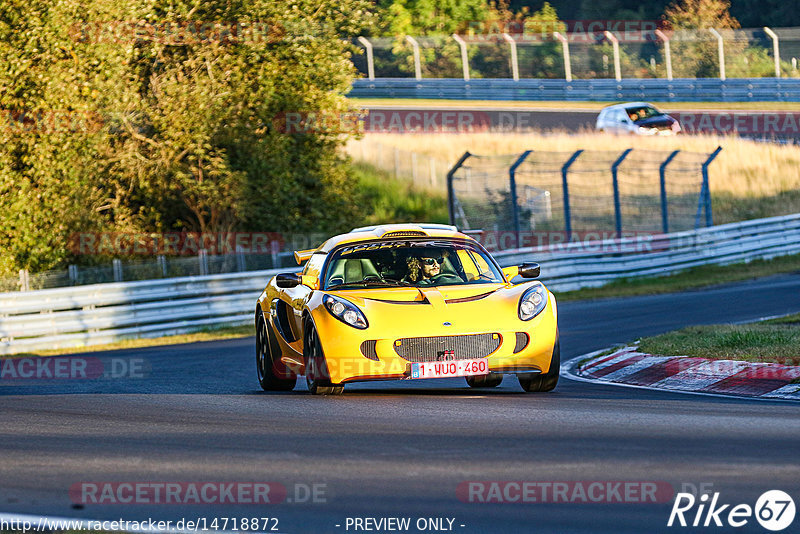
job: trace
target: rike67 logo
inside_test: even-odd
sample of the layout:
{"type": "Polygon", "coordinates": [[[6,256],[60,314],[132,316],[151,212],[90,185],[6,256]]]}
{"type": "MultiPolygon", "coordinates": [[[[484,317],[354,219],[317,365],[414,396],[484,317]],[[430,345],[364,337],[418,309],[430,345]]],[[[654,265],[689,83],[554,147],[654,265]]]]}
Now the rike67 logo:
{"type": "Polygon", "coordinates": [[[711,496],[704,494],[697,498],[692,493],[677,493],[667,526],[694,527],[727,526],[736,528],[745,526],[755,517],[756,521],[764,528],[771,531],[782,531],[793,523],[796,511],[794,502],[791,496],[781,490],[771,490],[762,494],[757,500],[753,508],[748,504],[723,504],[719,502],[720,493],[716,492],[711,496]]]}

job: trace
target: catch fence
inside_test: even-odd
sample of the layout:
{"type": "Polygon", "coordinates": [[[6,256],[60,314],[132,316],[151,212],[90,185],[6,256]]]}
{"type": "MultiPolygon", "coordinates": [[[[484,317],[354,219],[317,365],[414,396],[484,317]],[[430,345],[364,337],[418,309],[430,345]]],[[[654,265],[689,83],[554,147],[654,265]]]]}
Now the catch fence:
{"type": "Polygon", "coordinates": [[[501,156],[482,156],[465,153],[448,174],[448,198],[451,223],[463,229],[477,229],[493,233],[497,242],[490,248],[505,249],[546,243],[530,243],[530,239],[556,239],[568,242],[578,239],[666,233],[713,226],[713,218],[709,185],[709,166],[722,148],[709,154],[680,151],[651,151],[628,149],[617,152],[582,150],[571,152],[526,151],[521,154],[501,156]],[[506,237],[499,240],[498,233],[506,237]]]}

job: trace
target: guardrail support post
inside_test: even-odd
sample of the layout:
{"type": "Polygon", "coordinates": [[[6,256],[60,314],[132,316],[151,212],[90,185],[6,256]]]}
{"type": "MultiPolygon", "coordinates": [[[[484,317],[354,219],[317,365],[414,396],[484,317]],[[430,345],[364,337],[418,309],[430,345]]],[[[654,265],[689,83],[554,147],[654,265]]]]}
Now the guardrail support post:
{"type": "Polygon", "coordinates": [[[780,79],[781,75],[780,60],[779,43],[779,39],[777,35],[773,30],[768,27],[764,27],[763,29],[772,40],[773,42],[773,50],[775,70],[775,77],[780,79]]]}
{"type": "Polygon", "coordinates": [[[510,47],[511,57],[512,76],[515,81],[519,81],[519,72],[517,50],[517,44],[513,37],[507,33],[502,34],[504,40],[509,43],[510,47]]]}
{"type": "Polygon", "coordinates": [[[413,50],[413,54],[415,70],[415,78],[418,80],[422,79],[421,68],[420,55],[419,46],[418,42],[414,38],[410,36],[406,36],[406,41],[412,46],[413,50]]]}
{"type": "Polygon", "coordinates": [[[696,220],[695,228],[699,228],[700,209],[700,205],[703,206],[705,213],[705,223],[707,228],[713,226],[713,218],[708,170],[709,166],[722,150],[721,145],[712,153],[702,165],[702,176],[703,180],[697,215],[696,220]]]}
{"type": "Polygon", "coordinates": [[[664,162],[662,162],[659,168],[660,184],[661,207],[662,217],[662,232],[665,234],[669,233],[668,212],[668,201],[667,197],[665,173],[667,165],[677,156],[680,151],[675,149],[667,158],[664,162]]]}
{"type": "Polygon", "coordinates": [[[569,47],[569,42],[566,36],[565,36],[559,32],[554,32],[554,36],[562,43],[563,55],[564,60],[565,76],[567,82],[571,82],[572,78],[571,63],[569,47]]]}
{"type": "Polygon", "coordinates": [[[709,28],[709,31],[717,38],[718,46],[719,67],[720,71],[720,78],[722,81],[726,81],[726,74],[724,52],[724,44],[722,35],[714,28],[709,28]]]}
{"type": "Polygon", "coordinates": [[[358,41],[363,45],[366,50],[367,58],[368,77],[371,81],[375,79],[374,64],[373,48],[371,42],[363,36],[359,36],[358,41]]]}
{"type": "Polygon", "coordinates": [[[467,150],[461,157],[452,168],[448,171],[447,176],[448,206],[450,225],[456,225],[455,214],[455,197],[453,183],[454,176],[458,169],[462,167],[465,161],[472,155],[467,150]]]}
{"type": "Polygon", "coordinates": [[[659,29],[655,29],[655,35],[663,41],[664,45],[665,60],[667,75],[667,79],[672,82],[673,76],[671,56],[671,49],[670,40],[666,34],[659,29]]]}
{"type": "Polygon", "coordinates": [[[509,184],[512,207],[512,215],[514,226],[516,248],[520,248],[520,238],[521,230],[519,218],[519,213],[518,200],[515,175],[518,168],[532,152],[532,150],[527,150],[520,155],[520,156],[511,166],[509,169],[509,184]]]}
{"type": "Polygon", "coordinates": [[[605,35],[612,43],[614,60],[615,76],[616,81],[621,81],[621,66],[620,61],[619,42],[616,36],[610,31],[606,30],[604,33],[605,35]]]}
{"type": "Polygon", "coordinates": [[[460,37],[455,33],[451,35],[459,45],[461,54],[461,58],[463,75],[463,79],[466,81],[470,80],[469,64],[469,60],[468,56],[466,42],[460,37]]]}
{"type": "Polygon", "coordinates": [[[582,154],[583,150],[577,150],[562,167],[561,171],[562,175],[562,185],[563,205],[566,235],[568,243],[571,242],[572,232],[568,182],[568,171],[570,167],[578,158],[582,154]]]}
{"type": "Polygon", "coordinates": [[[621,206],[618,179],[618,168],[619,166],[633,149],[629,148],[624,151],[620,156],[612,165],[611,169],[612,173],[615,214],[615,227],[618,238],[622,238],[622,229],[621,206]]]}

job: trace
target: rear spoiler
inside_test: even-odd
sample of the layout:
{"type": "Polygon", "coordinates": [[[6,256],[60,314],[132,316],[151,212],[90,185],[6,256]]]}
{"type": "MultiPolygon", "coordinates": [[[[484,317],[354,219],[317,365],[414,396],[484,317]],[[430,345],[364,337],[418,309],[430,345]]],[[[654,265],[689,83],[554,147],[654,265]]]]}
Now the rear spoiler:
{"type": "Polygon", "coordinates": [[[481,229],[476,229],[474,230],[461,230],[461,234],[462,233],[469,236],[479,236],[484,235],[485,231],[481,229]]]}
{"type": "Polygon", "coordinates": [[[316,250],[317,249],[312,249],[308,250],[294,251],[294,258],[298,265],[300,265],[306,261],[308,261],[316,250]]]}

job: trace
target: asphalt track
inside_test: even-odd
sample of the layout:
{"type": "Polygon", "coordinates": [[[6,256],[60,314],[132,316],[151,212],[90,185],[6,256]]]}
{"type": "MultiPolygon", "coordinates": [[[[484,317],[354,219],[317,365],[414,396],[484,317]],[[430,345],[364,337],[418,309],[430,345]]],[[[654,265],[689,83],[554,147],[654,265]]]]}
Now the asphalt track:
{"type": "MultiPolygon", "coordinates": [[[[58,382],[0,387],[0,511],[102,519],[278,517],[280,533],[355,532],[345,528],[347,517],[412,517],[454,517],[454,532],[550,532],[557,533],[730,532],[732,528],[666,528],[672,501],[655,504],[517,503],[489,504],[460,502],[455,491],[464,481],[666,481],[678,492],[684,484],[711,484],[723,503],[754,505],[759,494],[771,489],[785,490],[800,504],[800,406],[795,403],[694,396],[575,382],[564,379],[551,394],[525,394],[511,376],[496,390],[470,391],[461,380],[351,384],[342,397],[311,397],[300,386],[292,393],[270,394],[260,391],[255,380],[253,338],[91,354],[103,358],[135,357],[146,359],[152,371],[145,379],[58,382]],[[282,483],[292,493],[295,484],[325,484],[325,503],[286,503],[271,505],[89,505],[76,510],[67,492],[71,485],[87,481],[269,481],[282,483]]],[[[742,321],[800,311],[800,273],[670,295],[564,303],[559,310],[564,360],[615,343],[691,324],[742,321]]],[[[741,532],[766,532],[752,519],[741,532]]]]}

